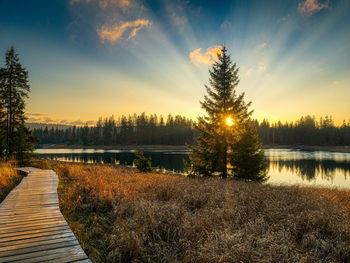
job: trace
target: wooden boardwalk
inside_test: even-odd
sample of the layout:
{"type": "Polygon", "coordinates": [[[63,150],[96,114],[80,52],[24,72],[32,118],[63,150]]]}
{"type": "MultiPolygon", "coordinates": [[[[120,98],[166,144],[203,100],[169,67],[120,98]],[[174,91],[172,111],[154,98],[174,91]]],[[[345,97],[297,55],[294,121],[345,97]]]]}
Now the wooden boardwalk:
{"type": "Polygon", "coordinates": [[[28,173],[21,182],[5,199],[0,205],[0,262],[91,262],[85,254],[61,213],[59,208],[57,191],[58,181],[57,175],[51,170],[43,170],[32,168],[19,169],[28,173]]]}

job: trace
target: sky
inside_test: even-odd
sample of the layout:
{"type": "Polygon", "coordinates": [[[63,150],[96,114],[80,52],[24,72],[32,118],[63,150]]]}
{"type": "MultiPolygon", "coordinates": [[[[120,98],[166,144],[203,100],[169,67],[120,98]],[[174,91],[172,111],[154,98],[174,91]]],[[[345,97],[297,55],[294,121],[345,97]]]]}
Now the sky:
{"type": "Polygon", "coordinates": [[[337,124],[350,118],[350,0],[236,0],[0,0],[0,45],[1,65],[3,65],[6,51],[10,46],[14,46],[20,57],[21,62],[29,72],[31,91],[27,104],[26,112],[29,122],[38,122],[72,124],[92,123],[100,117],[115,116],[132,113],[180,114],[194,119],[203,113],[199,103],[205,93],[204,85],[208,83],[208,70],[216,58],[216,50],[222,45],[227,46],[232,59],[239,66],[240,82],[237,92],[245,92],[246,100],[252,101],[253,117],[261,120],[265,118],[274,121],[293,121],[304,115],[313,115],[317,118],[327,115],[332,115],[337,124]]]}

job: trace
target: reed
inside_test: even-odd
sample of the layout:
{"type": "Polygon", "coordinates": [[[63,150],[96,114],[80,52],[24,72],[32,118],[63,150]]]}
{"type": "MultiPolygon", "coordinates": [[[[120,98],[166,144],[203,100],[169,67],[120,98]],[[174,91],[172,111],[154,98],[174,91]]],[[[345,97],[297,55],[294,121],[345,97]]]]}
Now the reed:
{"type": "Polygon", "coordinates": [[[317,189],[292,186],[274,186],[217,179],[192,179],[184,177],[152,173],[143,174],[131,169],[116,168],[100,165],[65,164],[55,163],[53,167],[60,176],[59,192],[61,209],[85,250],[94,262],[260,262],[350,262],[350,221],[349,192],[331,189],[317,189]]]}
{"type": "Polygon", "coordinates": [[[0,204],[3,200],[12,189],[20,182],[22,177],[19,174],[15,169],[16,163],[11,161],[3,162],[0,161],[0,204]]]}

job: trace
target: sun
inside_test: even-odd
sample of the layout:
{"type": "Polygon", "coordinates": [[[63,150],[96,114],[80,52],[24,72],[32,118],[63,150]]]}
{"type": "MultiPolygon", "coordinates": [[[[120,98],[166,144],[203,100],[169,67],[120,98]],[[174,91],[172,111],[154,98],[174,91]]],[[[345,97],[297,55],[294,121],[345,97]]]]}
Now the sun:
{"type": "Polygon", "coordinates": [[[231,117],[227,117],[225,120],[226,126],[230,126],[229,127],[233,126],[234,123],[232,118],[231,117]]]}

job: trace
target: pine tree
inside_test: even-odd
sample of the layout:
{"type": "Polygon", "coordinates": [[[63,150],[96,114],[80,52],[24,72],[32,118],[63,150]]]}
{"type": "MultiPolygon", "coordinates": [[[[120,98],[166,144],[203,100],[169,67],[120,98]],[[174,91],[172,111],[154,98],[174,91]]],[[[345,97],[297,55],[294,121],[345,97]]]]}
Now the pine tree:
{"type": "MultiPolygon", "coordinates": [[[[0,105],[0,158],[1,158],[5,155],[6,143],[5,145],[6,131],[6,112],[4,107],[2,103],[2,101],[0,101],[1,102],[0,105]]],[[[1,70],[0,73],[1,74],[1,70]]],[[[0,77],[1,79],[1,76],[0,77]]]]}
{"type": "MultiPolygon", "coordinates": [[[[200,175],[209,176],[218,173],[225,179],[228,175],[228,166],[236,167],[241,164],[231,164],[230,161],[236,160],[232,157],[237,157],[237,153],[232,150],[241,139],[245,138],[245,126],[250,121],[250,117],[252,113],[249,109],[250,103],[244,102],[244,93],[238,94],[236,89],[239,83],[238,69],[237,65],[232,63],[226,47],[222,47],[218,55],[218,60],[209,71],[210,76],[209,81],[210,86],[205,86],[207,92],[201,105],[207,114],[203,117],[199,117],[198,122],[196,127],[199,133],[197,140],[197,145],[191,148],[189,173],[200,175]]],[[[258,148],[260,144],[255,145],[256,141],[248,141],[258,148]]],[[[237,168],[232,172],[238,171],[237,168]]]]}
{"type": "Polygon", "coordinates": [[[4,157],[6,153],[7,146],[6,145],[6,137],[7,117],[6,119],[7,116],[3,98],[2,99],[3,88],[1,82],[1,78],[2,80],[5,76],[5,70],[4,68],[0,68],[0,158],[4,157]]]}
{"type": "MultiPolygon", "coordinates": [[[[21,134],[21,141],[22,143],[24,134],[29,134],[24,125],[25,120],[25,116],[24,112],[25,108],[25,100],[28,96],[30,89],[28,82],[28,72],[22,66],[19,61],[19,58],[12,46],[6,53],[6,63],[5,67],[0,69],[0,101],[5,113],[1,120],[2,126],[6,127],[2,134],[5,134],[5,154],[8,158],[18,154],[18,150],[26,150],[21,146],[15,145],[18,141],[19,134],[21,134]]],[[[27,149],[30,150],[31,146],[27,149]]]]}
{"type": "Polygon", "coordinates": [[[22,124],[18,127],[16,127],[16,129],[14,133],[13,142],[13,147],[14,157],[19,161],[20,165],[24,165],[28,163],[31,157],[31,155],[34,149],[33,145],[37,142],[36,137],[35,139],[31,132],[24,124],[22,124]]]}
{"type": "Polygon", "coordinates": [[[243,125],[241,129],[242,133],[238,140],[234,142],[231,148],[229,155],[229,162],[232,167],[232,173],[235,178],[250,181],[265,181],[267,178],[267,170],[268,164],[266,159],[261,145],[256,127],[253,122],[249,121],[243,125]]]}

